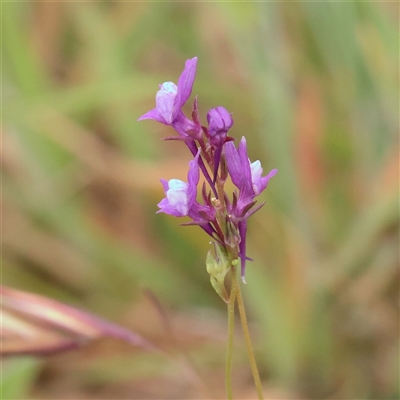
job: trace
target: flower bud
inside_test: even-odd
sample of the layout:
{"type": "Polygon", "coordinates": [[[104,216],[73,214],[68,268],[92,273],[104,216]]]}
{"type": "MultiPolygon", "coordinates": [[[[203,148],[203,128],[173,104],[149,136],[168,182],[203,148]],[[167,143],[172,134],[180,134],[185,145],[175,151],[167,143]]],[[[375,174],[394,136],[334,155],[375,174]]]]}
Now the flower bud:
{"type": "Polygon", "coordinates": [[[225,250],[223,246],[218,243],[213,242],[214,249],[209,251],[207,255],[206,261],[206,265],[207,271],[210,275],[210,280],[212,285],[214,289],[217,293],[225,302],[229,302],[229,296],[226,290],[224,283],[225,277],[228,272],[230,267],[230,263],[228,255],[225,250]]]}
{"type": "Polygon", "coordinates": [[[206,259],[206,268],[208,273],[212,276],[218,275],[218,272],[219,268],[218,267],[218,263],[213,254],[211,250],[209,251],[208,251],[206,259]]]}
{"type": "Polygon", "coordinates": [[[217,136],[220,141],[221,138],[225,139],[228,131],[233,125],[233,120],[230,113],[222,106],[217,107],[212,109],[208,112],[207,116],[207,120],[209,125],[208,130],[210,137],[213,138],[217,136]]]}

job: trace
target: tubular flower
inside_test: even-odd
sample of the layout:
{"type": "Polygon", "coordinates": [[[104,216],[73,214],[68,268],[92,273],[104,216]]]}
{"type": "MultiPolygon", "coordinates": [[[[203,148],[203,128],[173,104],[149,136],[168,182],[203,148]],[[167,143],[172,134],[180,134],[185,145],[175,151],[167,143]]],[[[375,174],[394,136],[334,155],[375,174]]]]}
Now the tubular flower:
{"type": "MultiPolygon", "coordinates": [[[[161,123],[172,127],[179,135],[178,137],[169,137],[165,140],[184,140],[192,155],[196,157],[197,147],[194,139],[201,140],[202,132],[202,128],[198,120],[197,100],[195,100],[193,108],[193,121],[187,118],[181,110],[191,95],[195,78],[197,65],[197,56],[186,61],[184,70],[180,76],[177,85],[172,82],[165,82],[159,85],[160,89],[156,94],[156,107],[138,118],[138,121],[149,119],[155,120],[161,123]]],[[[199,165],[206,179],[210,184],[215,193],[215,189],[212,180],[202,159],[200,157],[199,165]]]]}
{"type": "Polygon", "coordinates": [[[247,260],[246,249],[247,219],[259,209],[263,204],[251,210],[255,203],[254,198],[265,190],[271,177],[277,173],[276,169],[272,170],[264,177],[262,177],[263,170],[260,161],[250,162],[247,153],[247,145],[245,137],[242,137],[237,150],[233,143],[229,142],[225,144],[225,150],[227,167],[232,181],[239,190],[239,194],[236,204],[232,204],[230,211],[233,219],[237,221],[241,240],[239,244],[239,253],[241,260],[241,270],[242,278],[244,281],[245,268],[246,258],[247,260]]]}
{"type": "Polygon", "coordinates": [[[158,204],[159,209],[156,213],[164,213],[178,217],[188,216],[194,221],[183,225],[199,225],[208,234],[213,237],[216,232],[210,223],[215,219],[215,212],[208,204],[204,205],[199,204],[196,200],[197,191],[197,187],[199,180],[199,165],[200,150],[195,157],[189,164],[188,183],[177,179],[172,179],[168,181],[162,179],[160,180],[163,186],[166,197],[158,204]]]}
{"type": "Polygon", "coordinates": [[[270,171],[266,176],[262,177],[263,170],[260,161],[250,162],[247,153],[247,145],[245,137],[242,137],[237,150],[233,143],[229,142],[225,144],[225,150],[227,167],[233,183],[239,190],[238,208],[242,210],[249,204],[253,202],[254,198],[265,190],[270,179],[277,173],[276,169],[270,171]]]}
{"type": "Polygon", "coordinates": [[[196,156],[189,164],[188,183],[182,181],[177,179],[172,179],[168,181],[161,179],[166,197],[157,205],[160,209],[157,213],[163,212],[178,217],[182,217],[188,215],[189,212],[196,200],[197,190],[197,185],[199,181],[199,173],[198,160],[200,155],[199,151],[196,156]]]}
{"type": "Polygon", "coordinates": [[[188,131],[199,130],[198,126],[187,118],[185,116],[181,110],[191,95],[196,73],[197,61],[197,57],[195,57],[186,61],[184,70],[178,80],[178,85],[172,82],[165,82],[159,86],[160,88],[156,95],[156,108],[149,111],[140,117],[137,121],[148,119],[152,119],[169,126],[173,126],[176,131],[182,136],[184,137],[188,136],[188,131]]]}

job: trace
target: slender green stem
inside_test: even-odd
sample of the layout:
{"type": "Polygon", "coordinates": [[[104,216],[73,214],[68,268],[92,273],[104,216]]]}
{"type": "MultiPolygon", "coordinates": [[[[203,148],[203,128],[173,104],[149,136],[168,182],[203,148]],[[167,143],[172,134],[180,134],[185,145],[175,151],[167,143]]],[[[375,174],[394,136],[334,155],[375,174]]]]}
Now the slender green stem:
{"type": "MultiPolygon", "coordinates": [[[[226,364],[226,369],[225,373],[226,385],[227,396],[228,400],[233,400],[233,394],[231,377],[232,365],[233,346],[234,332],[235,303],[236,299],[237,285],[232,285],[230,295],[228,306],[228,339],[227,343],[226,364]]],[[[231,266],[231,271],[232,279],[233,281],[233,276],[236,276],[236,268],[233,266],[231,266]]]]}
{"type": "Polygon", "coordinates": [[[235,273],[235,277],[232,276],[233,280],[232,285],[237,287],[236,294],[241,322],[242,327],[247,349],[251,369],[257,392],[258,398],[259,400],[263,400],[263,398],[261,382],[252,346],[246,315],[244,304],[241,292],[240,286],[235,273]]]}

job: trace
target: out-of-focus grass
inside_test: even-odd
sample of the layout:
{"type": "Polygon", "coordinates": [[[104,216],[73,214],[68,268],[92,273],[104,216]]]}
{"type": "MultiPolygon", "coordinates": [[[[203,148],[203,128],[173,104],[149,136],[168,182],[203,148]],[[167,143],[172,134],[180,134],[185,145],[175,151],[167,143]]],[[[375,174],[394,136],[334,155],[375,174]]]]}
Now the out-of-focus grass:
{"type": "Polygon", "coordinates": [[[2,398],[7,399],[15,399],[28,398],[32,386],[38,373],[41,362],[39,360],[27,357],[18,358],[18,359],[3,361],[2,366],[4,372],[2,374],[1,390],[2,398]]]}
{"type": "MultiPolygon", "coordinates": [[[[187,58],[199,56],[195,88],[203,120],[209,107],[223,104],[234,116],[233,136],[247,136],[251,159],[261,159],[265,171],[275,167],[280,171],[261,198],[268,203],[250,222],[248,244],[255,263],[249,263],[245,295],[253,318],[255,343],[267,395],[277,398],[396,398],[398,394],[398,106],[398,4],[361,2],[323,3],[86,3],[2,3],[3,45],[3,133],[3,283],[67,301],[146,333],[149,337],[190,356],[176,372],[148,366],[155,359],[127,351],[112,347],[100,345],[88,353],[67,355],[27,367],[42,372],[31,394],[43,398],[85,397],[142,398],[161,395],[167,398],[207,397],[206,385],[214,396],[223,396],[223,368],[224,308],[210,286],[204,264],[209,239],[193,227],[178,227],[178,220],[154,212],[163,192],[158,178],[185,178],[189,157],[183,145],[158,140],[172,131],[153,122],[135,122],[139,116],[154,106],[154,95],[160,82],[177,79],[187,58]],[[142,288],[150,288],[168,311],[177,337],[168,339],[161,317],[141,294],[142,288]],[[130,362],[147,373],[134,373],[131,379],[118,371],[130,362]],[[82,371],[72,374],[78,363],[82,371]]],[[[237,336],[236,391],[240,398],[253,396],[241,336],[237,336]]],[[[15,366],[3,364],[10,377],[15,366]]],[[[28,392],[32,378],[24,380],[28,392]]]]}

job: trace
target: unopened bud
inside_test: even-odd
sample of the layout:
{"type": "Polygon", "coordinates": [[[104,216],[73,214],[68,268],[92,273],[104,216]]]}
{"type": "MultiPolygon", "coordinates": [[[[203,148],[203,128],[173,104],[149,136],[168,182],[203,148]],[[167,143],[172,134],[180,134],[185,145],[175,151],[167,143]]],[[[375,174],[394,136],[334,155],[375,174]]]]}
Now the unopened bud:
{"type": "Polygon", "coordinates": [[[209,129],[208,127],[209,133],[211,138],[215,138],[223,143],[223,139],[224,140],[228,131],[233,125],[233,120],[230,113],[223,107],[219,106],[212,109],[208,112],[207,116],[207,120],[209,124],[209,129]]]}
{"type": "Polygon", "coordinates": [[[218,263],[215,259],[211,250],[209,251],[208,251],[206,259],[206,268],[208,273],[212,276],[217,275],[218,273],[218,263]]]}
{"type": "Polygon", "coordinates": [[[230,267],[230,263],[228,255],[224,247],[218,243],[213,242],[213,249],[208,252],[206,260],[206,267],[207,271],[210,275],[210,280],[212,285],[214,289],[218,294],[225,302],[229,302],[229,296],[226,290],[224,282],[226,274],[228,273],[230,267]]]}

